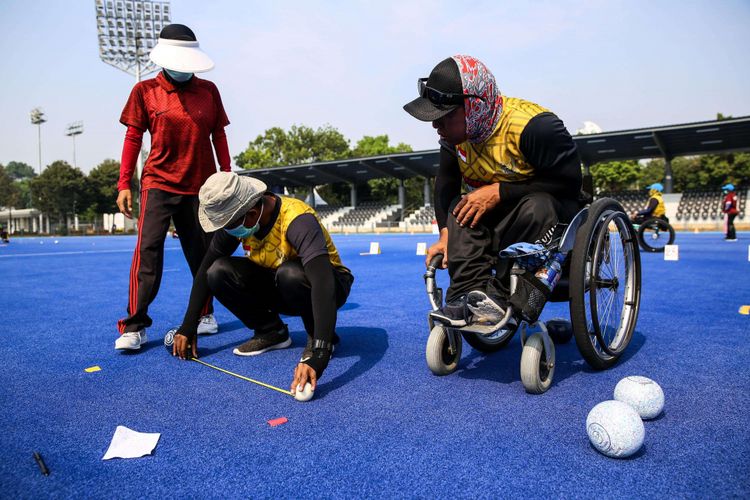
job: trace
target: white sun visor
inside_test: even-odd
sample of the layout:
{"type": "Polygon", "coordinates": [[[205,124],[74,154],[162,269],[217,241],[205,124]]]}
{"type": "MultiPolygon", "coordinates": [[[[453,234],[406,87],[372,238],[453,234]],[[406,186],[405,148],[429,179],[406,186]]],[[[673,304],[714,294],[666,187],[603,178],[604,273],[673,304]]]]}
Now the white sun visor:
{"type": "Polygon", "coordinates": [[[161,67],[175,71],[190,73],[196,73],[205,72],[213,69],[214,64],[210,57],[200,50],[198,41],[189,41],[159,38],[157,45],[150,51],[150,58],[152,62],[161,67]]]}

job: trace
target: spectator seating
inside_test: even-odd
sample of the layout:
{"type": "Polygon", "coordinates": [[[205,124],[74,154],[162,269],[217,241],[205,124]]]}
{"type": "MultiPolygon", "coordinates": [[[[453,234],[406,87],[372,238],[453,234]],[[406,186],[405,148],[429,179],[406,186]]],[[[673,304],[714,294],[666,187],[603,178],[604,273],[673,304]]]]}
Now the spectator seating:
{"type": "Polygon", "coordinates": [[[405,218],[405,222],[409,225],[431,225],[435,218],[434,206],[429,205],[427,206],[422,206],[412,213],[405,218]]]}
{"type": "MultiPolygon", "coordinates": [[[[722,208],[722,204],[724,196],[721,191],[712,191],[697,190],[693,191],[685,191],[682,195],[677,210],[676,219],[680,221],[716,221],[722,219],[723,215],[722,208]]],[[[738,199],[739,217],[744,219],[745,213],[745,209],[744,190],[737,190],[738,199]]]]}
{"type": "Polygon", "coordinates": [[[622,204],[625,211],[628,214],[642,210],[646,205],[648,201],[648,190],[644,189],[638,190],[630,190],[607,192],[603,192],[596,196],[597,198],[601,198],[605,197],[612,198],[618,201],[622,204]]]}
{"type": "Polygon", "coordinates": [[[401,217],[402,211],[400,207],[395,210],[395,211],[388,215],[383,219],[376,223],[376,227],[383,228],[398,227],[401,217]]]}
{"type": "Polygon", "coordinates": [[[377,202],[363,202],[355,208],[344,214],[336,220],[332,221],[331,226],[341,228],[347,226],[353,226],[360,227],[373,222],[371,219],[376,218],[380,213],[384,217],[388,216],[389,205],[377,202]]]}
{"type": "Polygon", "coordinates": [[[318,215],[321,220],[325,218],[343,207],[339,205],[319,205],[314,208],[318,215]]]}

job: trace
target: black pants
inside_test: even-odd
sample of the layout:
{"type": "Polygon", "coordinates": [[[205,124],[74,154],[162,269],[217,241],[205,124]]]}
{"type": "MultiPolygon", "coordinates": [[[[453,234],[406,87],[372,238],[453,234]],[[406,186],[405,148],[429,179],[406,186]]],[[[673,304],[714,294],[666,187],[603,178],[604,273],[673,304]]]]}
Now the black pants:
{"type": "Polygon", "coordinates": [[[448,268],[451,279],[451,283],[447,291],[446,300],[449,301],[472,290],[480,290],[492,296],[507,298],[509,291],[509,279],[512,262],[506,259],[498,259],[499,251],[514,243],[523,242],[533,242],[539,239],[551,228],[559,222],[569,222],[580,208],[579,202],[574,200],[558,200],[548,193],[534,193],[524,197],[514,206],[501,206],[490,212],[485,214],[475,228],[461,227],[452,212],[460,197],[451,204],[450,211],[447,222],[448,234],[448,268]]]}
{"type": "MultiPolygon", "coordinates": [[[[162,276],[164,256],[164,241],[172,218],[179,237],[183,253],[194,277],[206,252],[212,236],[204,232],[199,223],[197,213],[199,203],[197,195],[180,195],[157,189],[149,189],[141,192],[140,213],[138,224],[138,237],[131,265],[129,287],[128,316],[118,321],[118,331],[122,333],[140,330],[151,325],[153,320],[147,315],[148,307],[154,300],[158,292],[162,276]]],[[[210,297],[201,314],[212,313],[212,301],[210,297]]]]}
{"type": "Polygon", "coordinates": [[[727,214],[726,233],[726,239],[736,239],[736,232],[734,224],[734,220],[738,214],[727,214]]]}
{"type": "MultiPolygon", "coordinates": [[[[256,335],[279,330],[282,324],[279,314],[291,316],[301,316],[306,330],[311,336],[314,331],[314,322],[311,295],[311,285],[301,263],[298,259],[288,261],[282,264],[276,271],[259,266],[245,257],[220,257],[209,267],[207,275],[209,287],[216,298],[250,329],[254,329],[256,335]]],[[[350,273],[334,271],[336,309],[340,308],[346,301],[351,289],[353,278],[350,273]]]]}

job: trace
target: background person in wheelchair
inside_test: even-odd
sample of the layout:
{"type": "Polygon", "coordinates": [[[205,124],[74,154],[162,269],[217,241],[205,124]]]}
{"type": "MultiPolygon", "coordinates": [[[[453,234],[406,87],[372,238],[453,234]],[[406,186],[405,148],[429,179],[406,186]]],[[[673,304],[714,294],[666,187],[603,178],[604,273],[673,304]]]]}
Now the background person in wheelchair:
{"type": "Polygon", "coordinates": [[[498,251],[518,242],[550,243],[557,223],[568,223],[583,205],[581,164],[574,142],[561,120],[550,111],[532,102],[501,95],[492,73],[482,62],[472,56],[456,55],[440,62],[427,77],[418,79],[419,97],[404,106],[404,110],[419,120],[431,122],[440,137],[441,152],[439,169],[435,181],[434,204],[441,237],[428,250],[426,260],[428,266],[434,255],[443,254],[442,268],[448,268],[451,280],[444,307],[430,314],[436,321],[455,327],[481,322],[497,323],[506,313],[509,301],[509,286],[512,261],[498,258],[498,251]],[[463,180],[469,188],[468,193],[461,194],[463,180]]]}
{"type": "Polygon", "coordinates": [[[663,219],[668,222],[666,215],[666,210],[662,195],[663,189],[663,185],[660,183],[655,183],[647,187],[649,191],[649,198],[645,208],[631,215],[631,220],[636,224],[640,224],[648,219],[656,217],[663,219]]]}

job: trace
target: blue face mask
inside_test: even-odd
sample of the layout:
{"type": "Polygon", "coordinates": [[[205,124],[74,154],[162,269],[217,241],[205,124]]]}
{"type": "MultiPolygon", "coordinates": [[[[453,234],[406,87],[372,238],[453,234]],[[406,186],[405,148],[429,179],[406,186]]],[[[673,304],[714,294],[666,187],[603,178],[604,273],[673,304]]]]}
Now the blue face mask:
{"type": "Polygon", "coordinates": [[[185,82],[192,78],[193,73],[188,73],[171,70],[164,68],[164,71],[174,80],[178,82],[185,82]]]}
{"type": "Polygon", "coordinates": [[[260,228],[259,224],[263,213],[263,209],[264,205],[261,203],[261,209],[260,214],[257,221],[255,225],[249,228],[241,224],[240,226],[230,229],[225,228],[224,230],[229,234],[240,239],[245,239],[250,237],[257,233],[260,228]]]}

